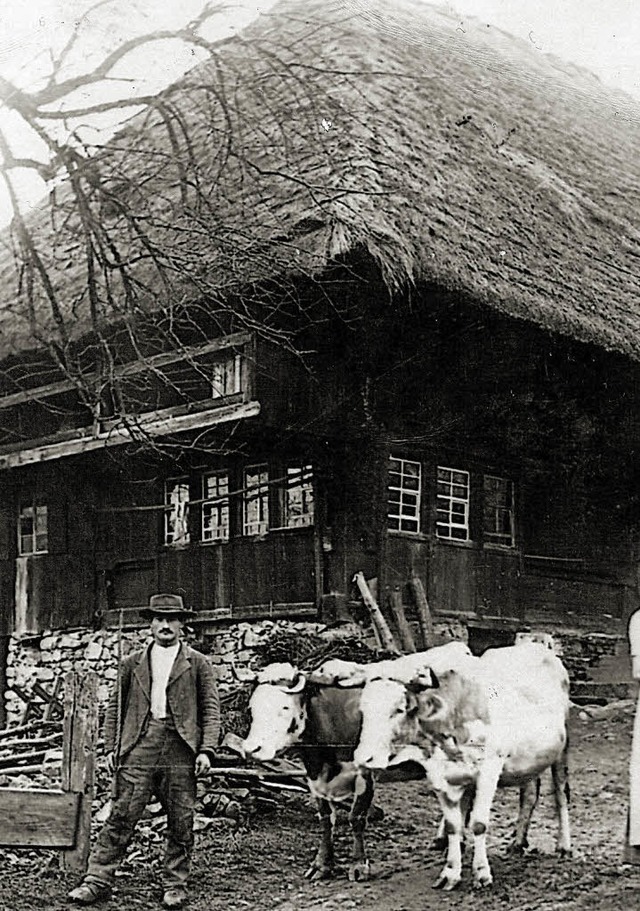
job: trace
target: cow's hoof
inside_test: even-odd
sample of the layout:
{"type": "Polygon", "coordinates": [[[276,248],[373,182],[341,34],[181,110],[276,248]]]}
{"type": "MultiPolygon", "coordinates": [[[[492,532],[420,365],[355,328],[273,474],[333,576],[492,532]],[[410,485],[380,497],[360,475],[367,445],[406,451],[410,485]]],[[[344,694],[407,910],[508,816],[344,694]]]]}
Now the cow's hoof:
{"type": "Polygon", "coordinates": [[[447,849],[448,844],[448,840],[446,836],[441,837],[435,837],[432,842],[431,845],[432,850],[436,851],[441,853],[447,849]]]}
{"type": "Polygon", "coordinates": [[[331,867],[325,866],[320,867],[313,863],[304,873],[305,878],[311,881],[318,881],[330,879],[333,871],[331,867]]]}
{"type": "Polygon", "coordinates": [[[370,876],[370,862],[368,860],[360,862],[354,863],[349,866],[348,877],[351,882],[364,882],[369,880],[370,876]]]}
{"type": "Polygon", "coordinates": [[[444,891],[451,891],[456,888],[460,881],[460,878],[454,876],[446,871],[443,872],[435,883],[434,888],[443,890],[444,891]]]}
{"type": "Polygon", "coordinates": [[[559,848],[558,851],[559,857],[563,859],[569,859],[573,856],[573,852],[571,848],[559,848]]]}
{"type": "Polygon", "coordinates": [[[478,889],[482,889],[491,887],[493,883],[493,878],[490,871],[476,871],[474,874],[474,888],[478,889]]]}

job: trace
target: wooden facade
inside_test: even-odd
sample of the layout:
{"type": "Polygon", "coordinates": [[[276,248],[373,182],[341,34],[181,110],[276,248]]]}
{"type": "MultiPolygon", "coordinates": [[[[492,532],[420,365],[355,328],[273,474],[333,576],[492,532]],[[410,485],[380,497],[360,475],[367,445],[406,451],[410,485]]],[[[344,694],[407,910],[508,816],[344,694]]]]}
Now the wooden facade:
{"type": "MultiPolygon", "coordinates": [[[[389,303],[377,279],[353,287],[355,327],[337,318],[309,331],[300,344],[309,353],[303,361],[280,346],[243,333],[219,338],[195,352],[200,374],[228,384],[214,393],[204,388],[187,408],[146,384],[150,374],[132,362],[124,371],[138,381],[135,394],[149,398],[141,424],[150,431],[147,445],[101,416],[90,424],[81,407],[57,407],[72,394],[62,380],[1,398],[3,437],[0,452],[0,588],[3,606],[3,636],[116,622],[122,608],[129,623],[155,590],[181,590],[204,621],[271,616],[322,617],[355,600],[354,573],[377,579],[383,607],[388,594],[399,589],[411,615],[410,579],[421,579],[435,617],[460,619],[472,630],[564,627],[623,636],[627,614],[637,606],[636,559],[639,370],[629,359],[569,340],[425,286],[402,311],[389,303]]],[[[174,386],[194,380],[173,356],[152,366],[174,364],[174,386]]]]}

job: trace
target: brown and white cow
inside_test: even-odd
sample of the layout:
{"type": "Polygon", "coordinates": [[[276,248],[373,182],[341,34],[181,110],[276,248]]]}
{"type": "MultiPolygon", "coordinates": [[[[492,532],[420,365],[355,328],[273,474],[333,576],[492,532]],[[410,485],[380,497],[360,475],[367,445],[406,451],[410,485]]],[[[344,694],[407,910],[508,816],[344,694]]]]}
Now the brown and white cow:
{"type": "MultiPolygon", "coordinates": [[[[567,772],[569,680],[563,664],[549,649],[537,643],[523,643],[515,646],[487,651],[481,658],[468,657],[454,669],[438,674],[417,675],[412,682],[394,680],[392,669],[377,680],[370,675],[361,695],[362,733],[354,757],[356,764],[367,770],[388,768],[411,759],[423,765],[429,787],[437,795],[445,821],[448,840],[447,861],[436,885],[450,890],[460,881],[462,869],[461,844],[465,801],[472,800],[470,825],[474,838],[473,873],[477,886],[491,885],[492,875],[485,847],[491,806],[498,786],[519,786],[529,797],[533,811],[535,784],[542,771],[551,768],[559,822],[558,849],[563,853],[571,852],[567,772]]],[[[518,828],[525,838],[530,812],[521,810],[518,828]]]]}
{"type": "MultiPolygon", "coordinates": [[[[370,868],[364,842],[367,815],[374,793],[373,772],[354,766],[353,753],[361,731],[360,699],[364,682],[369,675],[381,673],[393,665],[395,675],[408,681],[419,672],[426,674],[426,655],[443,667],[455,666],[470,651],[461,643],[451,643],[422,653],[404,656],[391,662],[363,665],[337,660],[329,661],[307,676],[289,663],[269,665],[259,673],[250,702],[251,728],[243,744],[244,754],[258,761],[266,762],[288,749],[298,750],[306,770],[309,789],[317,802],[321,827],[321,841],[314,860],[306,874],[308,878],[324,878],[331,874],[334,863],[333,836],[336,806],[351,802],[349,817],[353,835],[352,858],[349,870],[350,880],[368,879],[370,868]]],[[[409,762],[376,776],[379,781],[398,781],[425,777],[420,765],[409,762]]]]}

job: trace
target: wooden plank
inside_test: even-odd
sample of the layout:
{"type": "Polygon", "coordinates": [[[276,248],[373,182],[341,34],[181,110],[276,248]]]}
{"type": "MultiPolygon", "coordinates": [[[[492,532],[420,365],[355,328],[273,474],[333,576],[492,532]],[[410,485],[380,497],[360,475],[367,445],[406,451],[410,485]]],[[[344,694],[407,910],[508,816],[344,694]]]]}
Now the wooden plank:
{"type": "Polygon", "coordinates": [[[409,583],[416,603],[423,640],[423,649],[431,648],[434,644],[435,640],[432,617],[424,587],[420,578],[414,575],[409,583]]]}
{"type": "Polygon", "coordinates": [[[3,746],[2,741],[7,738],[15,737],[16,735],[29,733],[35,731],[54,730],[60,731],[62,727],[62,721],[54,720],[56,721],[39,721],[24,725],[12,726],[0,731],[0,746],[3,746]]]}
{"type": "Polygon", "coordinates": [[[69,673],[65,680],[65,736],[63,752],[62,772],[63,788],[80,795],[81,799],[77,820],[75,845],[62,855],[61,864],[63,869],[83,873],[86,869],[90,848],[91,816],[95,777],[95,767],[94,760],[98,726],[97,697],[97,676],[93,671],[81,676],[69,673]]]}
{"type": "Polygon", "coordinates": [[[0,788],[0,845],[7,847],[27,847],[70,848],[74,843],[81,795],[70,792],[11,788],[0,788]]]}
{"type": "Polygon", "coordinates": [[[366,606],[369,612],[374,630],[379,637],[380,643],[383,649],[390,652],[399,652],[396,642],[380,609],[370,590],[362,572],[357,572],[353,579],[356,583],[366,606]]]}
{"type": "MultiPolygon", "coordinates": [[[[114,372],[116,377],[125,377],[183,360],[196,358],[232,347],[242,347],[251,341],[251,334],[247,332],[237,332],[211,341],[201,346],[190,346],[176,349],[117,367],[114,372]]],[[[33,400],[38,401],[63,393],[77,390],[77,385],[74,381],[65,379],[60,381],[0,396],[0,409],[5,409],[33,400]]],[[[96,373],[85,377],[86,383],[98,382],[99,378],[96,373]]]]}
{"type": "MultiPolygon", "coordinates": [[[[96,436],[87,432],[79,438],[62,442],[52,442],[23,449],[13,446],[0,455],[0,468],[12,468],[70,456],[132,442],[136,438],[127,429],[115,429],[107,434],[96,436]]],[[[212,426],[222,423],[257,416],[260,412],[260,404],[254,401],[243,403],[216,407],[178,416],[172,416],[173,409],[166,409],[162,412],[155,412],[152,417],[140,415],[138,420],[141,431],[151,436],[159,436],[212,426]]]]}
{"type": "Polygon", "coordinates": [[[416,646],[412,631],[406,617],[402,600],[402,594],[400,588],[396,586],[389,594],[389,602],[394,621],[400,640],[404,652],[416,652],[416,646]]]}
{"type": "MultiPolygon", "coordinates": [[[[189,620],[189,626],[231,619],[271,618],[292,617],[315,617],[319,614],[317,604],[310,602],[282,603],[267,603],[222,607],[209,610],[199,610],[195,616],[189,620]]],[[[123,608],[123,629],[139,628],[148,625],[149,621],[139,616],[139,612],[146,604],[139,607],[123,608]]],[[[117,628],[119,624],[120,609],[113,609],[105,612],[102,619],[107,628],[117,628]]]]}

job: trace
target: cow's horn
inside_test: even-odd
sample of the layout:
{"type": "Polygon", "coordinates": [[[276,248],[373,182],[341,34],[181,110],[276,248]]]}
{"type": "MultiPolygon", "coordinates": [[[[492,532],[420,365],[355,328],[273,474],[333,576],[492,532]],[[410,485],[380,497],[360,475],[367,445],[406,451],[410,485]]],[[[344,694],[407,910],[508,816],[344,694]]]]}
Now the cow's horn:
{"type": "Polygon", "coordinates": [[[306,676],[302,673],[298,673],[294,679],[291,684],[286,687],[286,691],[290,693],[297,693],[302,691],[306,683],[306,676]]]}
{"type": "Polygon", "coordinates": [[[413,692],[418,693],[428,690],[439,688],[439,681],[434,671],[430,668],[425,668],[418,673],[407,685],[408,689],[413,692]]]}

